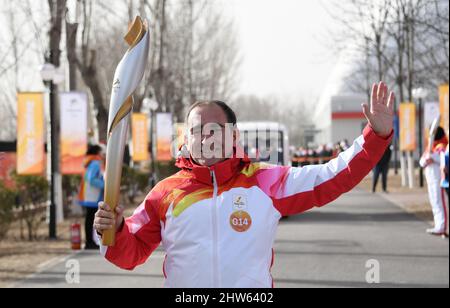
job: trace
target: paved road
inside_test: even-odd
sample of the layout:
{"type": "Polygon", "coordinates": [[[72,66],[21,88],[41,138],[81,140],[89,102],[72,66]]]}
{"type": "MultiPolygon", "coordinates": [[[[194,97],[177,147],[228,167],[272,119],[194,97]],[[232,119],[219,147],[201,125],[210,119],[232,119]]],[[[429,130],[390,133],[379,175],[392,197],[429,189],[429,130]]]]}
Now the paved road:
{"type": "MultiPolygon", "coordinates": [[[[424,232],[428,225],[403,211],[377,195],[372,195],[360,190],[355,190],[327,207],[281,221],[275,246],[276,258],[273,273],[276,287],[371,287],[375,286],[388,287],[449,287],[449,241],[429,236],[424,232]],[[380,267],[380,285],[369,285],[366,281],[366,262],[372,259],[378,260],[380,267]]],[[[34,275],[16,286],[21,287],[131,287],[161,287],[163,283],[162,266],[164,254],[158,249],[147,264],[133,272],[120,271],[106,262],[95,252],[89,253],[84,252],[67,258],[34,275]],[[67,260],[79,260],[81,273],[80,284],[71,285],[66,283],[67,260]]]]}

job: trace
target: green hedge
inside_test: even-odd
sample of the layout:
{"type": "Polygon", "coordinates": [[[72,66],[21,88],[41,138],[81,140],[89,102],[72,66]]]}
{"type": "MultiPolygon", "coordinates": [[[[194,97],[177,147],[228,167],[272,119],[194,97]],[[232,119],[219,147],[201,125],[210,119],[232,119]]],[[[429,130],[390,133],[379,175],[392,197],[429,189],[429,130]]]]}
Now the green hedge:
{"type": "Polygon", "coordinates": [[[10,226],[13,220],[13,209],[15,204],[16,194],[15,192],[5,187],[1,181],[0,184],[0,242],[6,236],[10,226]]]}
{"type": "Polygon", "coordinates": [[[31,241],[37,239],[37,232],[40,226],[45,220],[46,214],[45,210],[40,210],[46,203],[48,198],[49,184],[45,178],[41,176],[21,176],[15,175],[15,179],[19,195],[20,219],[25,221],[28,232],[28,240],[31,241]]]}

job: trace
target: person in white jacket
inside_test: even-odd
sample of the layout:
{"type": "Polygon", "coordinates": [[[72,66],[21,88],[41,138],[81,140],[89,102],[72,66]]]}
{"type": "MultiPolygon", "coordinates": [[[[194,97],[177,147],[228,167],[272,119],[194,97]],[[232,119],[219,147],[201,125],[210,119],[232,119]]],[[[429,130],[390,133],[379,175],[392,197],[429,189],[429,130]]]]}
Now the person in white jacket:
{"type": "Polygon", "coordinates": [[[431,152],[427,150],[422,156],[420,162],[421,167],[424,168],[428,186],[428,190],[430,205],[431,203],[434,219],[435,228],[428,229],[427,232],[432,235],[443,236],[448,237],[447,230],[448,221],[447,220],[447,210],[446,199],[444,190],[441,186],[442,176],[440,165],[441,155],[445,150],[448,144],[448,140],[446,136],[443,128],[439,127],[435,139],[431,152]]]}
{"type": "Polygon", "coordinates": [[[187,113],[186,156],[182,155],[177,163],[181,171],[157,184],[131,218],[123,219],[123,207],[117,207],[115,217],[107,204],[101,203],[93,225],[100,236],[104,230],[116,228],[116,246],[101,247],[101,252],[108,261],[125,270],[132,270],[146,261],[160,244],[166,254],[163,269],[166,287],[181,288],[270,288],[274,286],[271,271],[274,260],[273,246],[279,221],[283,216],[290,216],[303,213],[315,207],[325,206],[353,188],[368,174],[379,161],[392,140],[395,97],[384,82],[373,86],[371,106],[364,104],[363,110],[369,122],[363,133],[350,148],[328,163],[301,168],[253,163],[245,155],[239,156],[237,120],[234,111],[223,102],[218,101],[196,102],[187,113]],[[207,127],[213,124],[217,127],[213,133],[207,127]],[[207,156],[208,151],[214,151],[217,155],[207,156]],[[227,132],[231,138],[224,138],[227,132]]]}

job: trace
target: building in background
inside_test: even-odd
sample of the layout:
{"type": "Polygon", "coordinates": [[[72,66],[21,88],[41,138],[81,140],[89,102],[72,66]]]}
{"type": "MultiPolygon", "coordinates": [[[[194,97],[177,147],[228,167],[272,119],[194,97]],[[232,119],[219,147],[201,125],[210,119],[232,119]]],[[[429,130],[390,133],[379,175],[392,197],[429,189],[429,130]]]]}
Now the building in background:
{"type": "Polygon", "coordinates": [[[367,120],[363,114],[361,104],[367,101],[367,96],[354,94],[331,95],[323,104],[316,114],[316,120],[315,122],[318,133],[316,134],[314,142],[317,144],[323,144],[334,143],[346,139],[351,142],[361,135],[362,131],[367,124],[367,120]]]}

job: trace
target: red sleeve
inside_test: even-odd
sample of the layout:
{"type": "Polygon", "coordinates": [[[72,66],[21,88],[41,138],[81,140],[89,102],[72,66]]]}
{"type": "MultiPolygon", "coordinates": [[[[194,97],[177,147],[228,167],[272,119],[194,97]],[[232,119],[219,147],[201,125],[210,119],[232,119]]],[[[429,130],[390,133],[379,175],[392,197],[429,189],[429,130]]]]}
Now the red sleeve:
{"type": "Polygon", "coordinates": [[[102,247],[102,252],[106,259],[122,269],[131,270],[145,262],[159,245],[161,241],[161,225],[158,212],[159,200],[156,193],[151,192],[141,206],[134,212],[133,216],[127,219],[122,229],[116,233],[116,243],[114,247],[102,247]]]}
{"type": "Polygon", "coordinates": [[[379,162],[392,139],[393,133],[387,138],[379,137],[369,125],[365,128],[362,136],[357,139],[350,148],[328,163],[321,165],[308,166],[301,168],[278,167],[273,169],[264,170],[258,177],[260,183],[262,183],[263,189],[272,199],[277,210],[284,216],[288,216],[298,214],[308,210],[314,207],[321,207],[333,201],[343,194],[348,192],[358,185],[362,180],[375,166],[379,162]]]}

